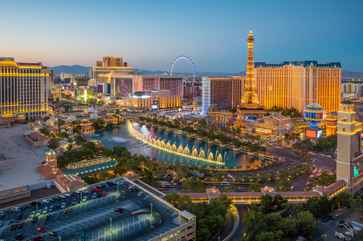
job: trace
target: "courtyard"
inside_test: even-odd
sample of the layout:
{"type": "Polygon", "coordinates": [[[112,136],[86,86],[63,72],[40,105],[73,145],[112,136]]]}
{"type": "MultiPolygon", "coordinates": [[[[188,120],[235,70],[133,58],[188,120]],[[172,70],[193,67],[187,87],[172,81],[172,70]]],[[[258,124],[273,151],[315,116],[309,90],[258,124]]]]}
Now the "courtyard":
{"type": "Polygon", "coordinates": [[[26,141],[23,136],[28,129],[27,125],[18,125],[8,128],[0,128],[0,191],[20,186],[31,185],[41,182],[44,179],[37,173],[37,168],[43,160],[43,155],[46,147],[34,147],[26,141]]]}

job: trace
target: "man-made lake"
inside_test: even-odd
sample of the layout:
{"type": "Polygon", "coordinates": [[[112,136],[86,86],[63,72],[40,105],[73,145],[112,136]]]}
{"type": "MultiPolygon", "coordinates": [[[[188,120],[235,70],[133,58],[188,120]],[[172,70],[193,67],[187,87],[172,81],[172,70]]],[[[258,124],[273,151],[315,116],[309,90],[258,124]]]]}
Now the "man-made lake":
{"type": "Polygon", "coordinates": [[[132,123],[135,130],[147,136],[151,136],[177,146],[187,147],[190,151],[190,154],[194,149],[200,153],[202,149],[206,158],[211,155],[215,155],[215,160],[219,155],[219,159],[223,160],[220,165],[216,165],[193,158],[189,158],[184,155],[180,155],[162,150],[160,148],[156,148],[140,140],[131,134],[129,126],[127,122],[126,124],[112,130],[97,134],[92,137],[101,141],[106,147],[111,148],[116,145],[122,146],[128,149],[131,153],[136,154],[144,155],[156,160],[176,165],[177,164],[182,165],[204,167],[225,167],[232,168],[239,167],[240,157],[236,157],[232,151],[225,148],[220,148],[214,145],[209,145],[203,141],[199,140],[189,139],[186,136],[161,130],[149,129],[145,126],[141,126],[136,123],[132,123]]]}

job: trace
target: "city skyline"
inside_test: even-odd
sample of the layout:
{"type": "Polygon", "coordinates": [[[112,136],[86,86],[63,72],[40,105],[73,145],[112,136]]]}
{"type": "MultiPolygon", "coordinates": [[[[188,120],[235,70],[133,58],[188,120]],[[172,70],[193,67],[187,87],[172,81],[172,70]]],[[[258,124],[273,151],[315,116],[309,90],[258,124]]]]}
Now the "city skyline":
{"type": "MultiPolygon", "coordinates": [[[[341,62],[344,69],[351,71],[363,71],[363,65],[360,60],[363,56],[363,50],[360,45],[363,34],[359,26],[359,6],[363,4],[358,1],[352,1],[348,4],[340,1],[328,1],[293,3],[282,1],[272,3],[264,1],[258,3],[231,1],[222,5],[215,1],[210,2],[207,7],[200,1],[196,3],[182,1],[174,2],[160,1],[154,4],[145,1],[116,3],[110,2],[101,4],[96,1],[68,1],[49,3],[45,1],[29,2],[2,3],[6,10],[2,15],[7,20],[0,24],[4,34],[0,40],[0,56],[12,56],[21,61],[40,61],[50,66],[79,64],[90,66],[101,56],[108,55],[123,56],[132,67],[154,70],[168,70],[170,63],[179,55],[191,56],[196,64],[198,72],[239,72],[245,69],[246,61],[245,36],[249,30],[253,30],[256,36],[255,60],[273,63],[278,63],[288,60],[317,60],[321,62],[341,62]]],[[[175,71],[191,71],[188,63],[180,63],[175,71]]]]}
{"type": "Polygon", "coordinates": [[[235,240],[246,241],[297,240],[316,241],[363,240],[363,61],[361,17],[362,0],[308,0],[302,1],[272,0],[211,0],[103,1],[95,0],[29,1],[14,0],[1,3],[2,13],[0,47],[0,240],[65,241],[85,240],[112,241],[148,240],[153,241],[198,241],[235,240]]]}

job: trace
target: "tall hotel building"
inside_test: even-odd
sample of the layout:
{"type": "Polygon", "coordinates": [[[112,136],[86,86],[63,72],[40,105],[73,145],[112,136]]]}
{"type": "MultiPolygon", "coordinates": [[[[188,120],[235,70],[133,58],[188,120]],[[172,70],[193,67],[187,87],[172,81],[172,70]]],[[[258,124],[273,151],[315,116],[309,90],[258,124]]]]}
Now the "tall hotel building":
{"type": "Polygon", "coordinates": [[[317,103],[321,105],[325,112],[334,112],[338,111],[340,100],[340,89],[342,72],[340,63],[336,63],[320,64],[316,61],[297,61],[293,62],[285,62],[281,64],[267,64],[263,62],[259,63],[255,63],[255,71],[257,87],[257,93],[260,103],[264,108],[269,109],[273,107],[290,108],[295,108],[301,112],[303,111],[305,105],[312,103],[317,103]]]}
{"type": "Polygon", "coordinates": [[[44,116],[48,111],[48,104],[49,78],[49,70],[40,63],[25,63],[15,62],[14,58],[9,58],[0,58],[0,116],[4,118],[13,118],[19,115],[24,115],[28,119],[34,119],[44,116]]]}
{"type": "Polygon", "coordinates": [[[178,96],[182,98],[184,93],[183,77],[178,77],[163,75],[135,75],[134,80],[134,91],[169,91],[170,96],[178,96]]]}
{"type": "Polygon", "coordinates": [[[102,93],[106,95],[123,98],[131,96],[134,92],[141,91],[168,90],[171,96],[178,96],[183,97],[183,78],[179,77],[159,75],[143,75],[137,74],[135,69],[131,67],[121,58],[106,56],[101,61],[97,61],[96,65],[92,66],[91,73],[93,85],[97,87],[97,92],[102,93]]]}
{"type": "Polygon", "coordinates": [[[210,107],[215,109],[222,110],[227,110],[239,106],[242,95],[242,78],[239,76],[235,76],[231,77],[202,77],[202,114],[206,115],[210,107]]]}
{"type": "Polygon", "coordinates": [[[170,91],[170,95],[174,96],[178,96],[183,97],[184,89],[183,82],[183,78],[179,77],[165,76],[160,76],[160,90],[168,90],[170,91]]]}
{"type": "Polygon", "coordinates": [[[109,56],[105,56],[101,61],[97,61],[96,65],[92,66],[91,70],[91,74],[93,81],[92,85],[96,85],[98,93],[103,93],[107,95],[117,96],[122,97],[126,97],[132,94],[133,90],[133,80],[135,72],[134,68],[130,67],[122,58],[120,58],[109,56]]]}

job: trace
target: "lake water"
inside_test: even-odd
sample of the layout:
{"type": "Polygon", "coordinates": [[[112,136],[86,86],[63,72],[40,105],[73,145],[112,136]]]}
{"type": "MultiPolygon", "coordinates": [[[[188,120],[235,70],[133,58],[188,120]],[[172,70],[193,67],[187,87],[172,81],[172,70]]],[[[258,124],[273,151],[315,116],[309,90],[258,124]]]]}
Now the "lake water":
{"type": "MultiPolygon", "coordinates": [[[[150,146],[142,142],[131,136],[127,128],[127,124],[126,124],[112,130],[103,132],[104,133],[95,134],[92,138],[99,140],[103,143],[106,147],[111,148],[118,145],[122,146],[128,149],[131,153],[136,154],[147,156],[153,159],[175,165],[183,165],[203,167],[212,167],[210,163],[188,158],[171,153],[160,150],[156,148],[150,146]]],[[[226,164],[229,167],[233,167],[237,164],[230,158],[226,164]]],[[[175,134],[174,137],[170,136],[164,136],[164,138],[169,138],[168,140],[175,138],[175,134]]],[[[141,131],[145,131],[146,126],[142,126],[143,130],[141,131]]],[[[182,140],[185,142],[185,138],[182,140]]],[[[161,134],[153,133],[158,135],[161,134]]],[[[191,145],[193,143],[188,143],[191,145]]]]}

